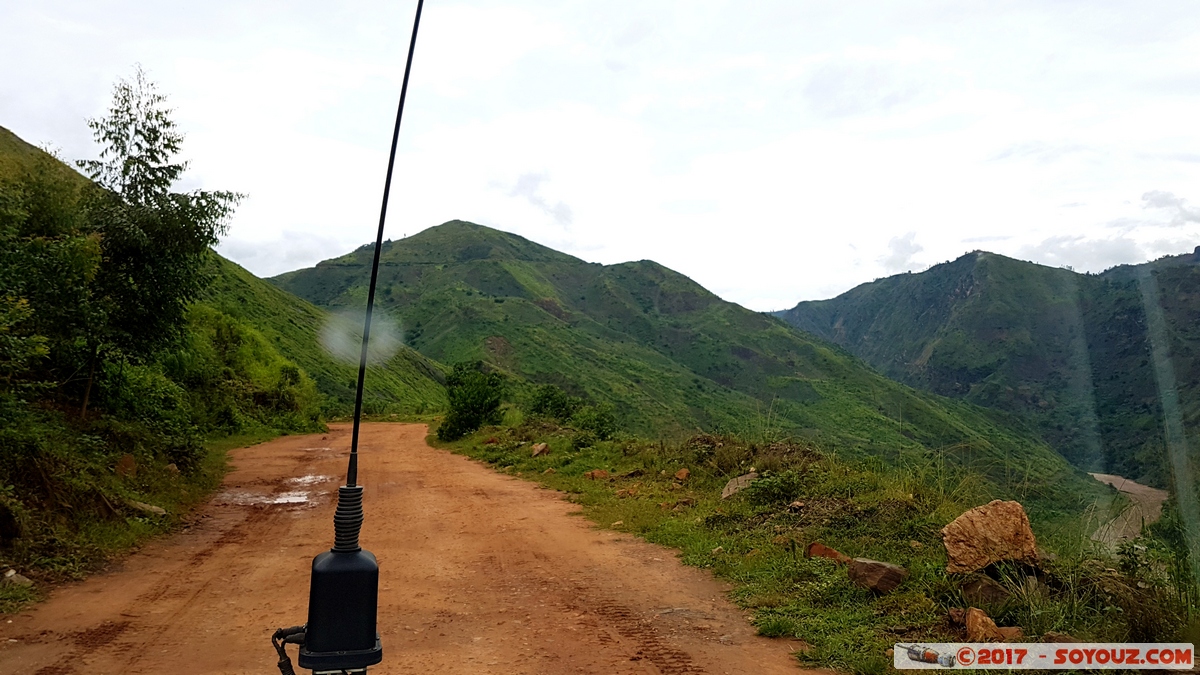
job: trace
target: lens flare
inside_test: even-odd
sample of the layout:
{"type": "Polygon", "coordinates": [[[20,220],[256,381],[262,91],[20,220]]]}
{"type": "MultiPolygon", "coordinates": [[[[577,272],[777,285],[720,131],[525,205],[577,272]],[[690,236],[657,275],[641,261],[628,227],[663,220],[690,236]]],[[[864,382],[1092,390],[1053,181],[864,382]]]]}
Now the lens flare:
{"type": "MultiPolygon", "coordinates": [[[[320,332],[320,341],[325,350],[336,359],[346,363],[357,364],[360,360],[365,312],[363,309],[345,309],[329,314],[320,332]]],[[[386,362],[397,353],[403,344],[401,327],[398,320],[379,308],[375,308],[372,314],[372,322],[366,362],[370,365],[378,365],[386,362]]]]}

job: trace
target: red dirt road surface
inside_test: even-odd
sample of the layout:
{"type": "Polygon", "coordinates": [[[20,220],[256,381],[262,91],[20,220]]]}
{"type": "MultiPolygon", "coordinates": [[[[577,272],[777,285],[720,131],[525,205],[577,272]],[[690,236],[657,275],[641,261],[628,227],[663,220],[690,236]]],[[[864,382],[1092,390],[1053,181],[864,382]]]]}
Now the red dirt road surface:
{"type": "MultiPolygon", "coordinates": [[[[802,673],[790,652],[797,643],[757,637],[744,614],[724,598],[726,587],[701,570],[681,566],[671,551],[623,534],[596,529],[557,493],[495,472],[472,461],[425,445],[423,425],[367,424],[361,440],[360,480],[365,486],[364,548],[376,553],[381,565],[379,625],[386,657],[371,673],[610,674],[802,673]]],[[[220,491],[186,532],[149,544],[110,571],[54,591],[47,601],[20,615],[0,619],[0,672],[45,675],[128,673],[277,673],[269,637],[274,628],[305,622],[311,557],[332,545],[333,496],[343,475],[349,443],[349,425],[332,425],[330,434],[286,438],[231,452],[233,468],[220,491]]]]}

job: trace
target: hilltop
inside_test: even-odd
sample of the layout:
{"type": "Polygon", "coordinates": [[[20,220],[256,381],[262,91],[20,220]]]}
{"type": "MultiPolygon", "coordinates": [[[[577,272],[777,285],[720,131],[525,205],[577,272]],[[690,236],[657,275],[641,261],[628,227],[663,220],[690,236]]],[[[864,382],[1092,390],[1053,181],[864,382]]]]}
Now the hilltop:
{"type": "MultiPolygon", "coordinates": [[[[1041,442],[1006,415],[915,390],[882,377],[846,351],[770,317],[722,300],[687,277],[648,260],[610,265],[591,264],[509,233],[461,221],[452,221],[401,240],[383,244],[377,301],[403,319],[406,343],[442,364],[476,359],[512,376],[513,382],[550,383],[593,401],[613,403],[626,429],[644,434],[687,434],[709,430],[806,438],[846,456],[879,458],[892,463],[938,464],[972,468],[988,475],[1002,493],[1011,494],[1019,473],[1025,494],[1063,503],[1091,499],[1095,487],[1041,442]]],[[[367,245],[349,254],[270,279],[277,286],[327,309],[363,304],[373,246],[367,245]]]]}
{"type": "Polygon", "coordinates": [[[1163,487],[1169,476],[1164,457],[1162,412],[1151,360],[1140,276],[1147,272],[1156,279],[1187,428],[1194,431],[1200,422],[1200,369],[1195,358],[1200,314],[1200,250],[1136,266],[1120,266],[1099,275],[1080,274],[978,251],[920,273],[898,275],[861,285],[831,300],[804,302],[776,315],[795,326],[843,346],[890,377],[922,389],[1010,412],[1031,424],[1063,456],[1087,470],[1115,473],[1163,487]]]}

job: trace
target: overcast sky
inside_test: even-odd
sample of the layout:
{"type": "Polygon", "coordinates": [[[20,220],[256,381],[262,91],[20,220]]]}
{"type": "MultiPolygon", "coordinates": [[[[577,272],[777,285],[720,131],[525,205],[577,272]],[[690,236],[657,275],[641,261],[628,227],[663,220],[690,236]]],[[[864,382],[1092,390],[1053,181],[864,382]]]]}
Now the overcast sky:
{"type": "MultiPolygon", "coordinates": [[[[756,310],[784,309],[803,299],[826,298],[883,275],[925,268],[978,248],[1082,271],[1192,250],[1200,241],[1200,17],[1194,0],[800,2],[617,1],[461,2],[430,0],[425,8],[411,82],[386,237],[397,239],[451,219],[465,219],[515,233],[601,264],[650,258],[686,274],[718,294],[756,310]]],[[[96,155],[85,120],[104,113],[113,83],[141,63],[175,108],[192,168],[181,188],[227,189],[248,193],[219,251],[263,277],[310,265],[373,240],[392,124],[415,2],[209,0],[204,3],[0,0],[0,123],[32,143],[54,145],[69,159],[96,155]]]]}

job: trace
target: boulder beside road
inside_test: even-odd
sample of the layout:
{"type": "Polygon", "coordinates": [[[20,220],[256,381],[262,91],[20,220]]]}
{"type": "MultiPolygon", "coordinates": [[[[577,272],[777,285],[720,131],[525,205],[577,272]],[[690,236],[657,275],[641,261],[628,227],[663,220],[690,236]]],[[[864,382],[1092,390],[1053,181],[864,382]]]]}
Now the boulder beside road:
{"type": "Polygon", "coordinates": [[[946,569],[947,573],[964,573],[976,571],[1001,560],[1008,560],[1036,565],[1039,559],[1034,535],[1027,515],[1019,502],[995,500],[988,504],[968,510],[943,528],[941,532],[949,560],[946,569]]]}

